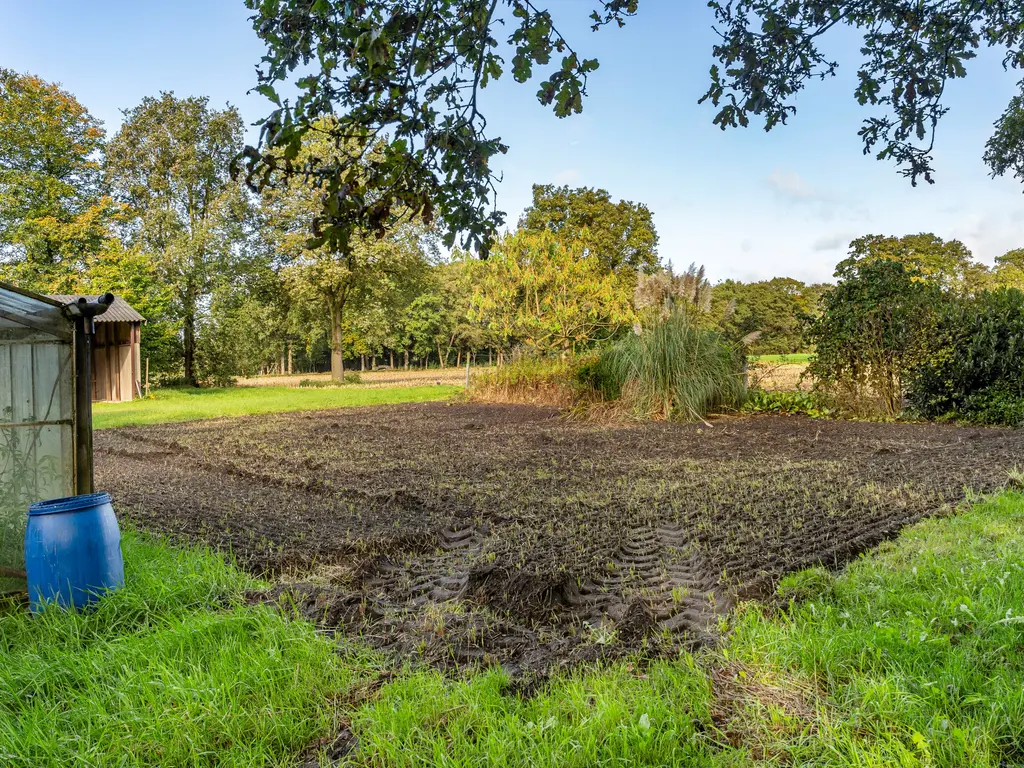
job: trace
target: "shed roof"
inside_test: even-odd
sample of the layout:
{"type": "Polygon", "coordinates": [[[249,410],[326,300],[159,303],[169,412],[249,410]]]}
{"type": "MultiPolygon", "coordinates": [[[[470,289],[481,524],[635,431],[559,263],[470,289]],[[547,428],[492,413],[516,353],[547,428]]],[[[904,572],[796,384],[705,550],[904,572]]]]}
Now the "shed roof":
{"type": "MultiPolygon", "coordinates": [[[[96,323],[111,322],[144,322],[145,318],[134,309],[130,304],[117,295],[114,301],[104,313],[93,318],[96,323]]],[[[81,296],[75,295],[50,295],[47,297],[64,305],[75,302],[80,298],[84,298],[91,302],[97,300],[100,296],[90,295],[81,296]]]]}

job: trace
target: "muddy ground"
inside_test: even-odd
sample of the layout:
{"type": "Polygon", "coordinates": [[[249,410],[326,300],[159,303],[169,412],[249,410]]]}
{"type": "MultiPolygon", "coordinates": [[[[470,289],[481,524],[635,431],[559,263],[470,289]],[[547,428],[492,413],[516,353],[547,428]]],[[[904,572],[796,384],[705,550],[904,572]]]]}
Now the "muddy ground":
{"type": "Polygon", "coordinates": [[[680,646],[713,640],[735,600],[768,596],[781,574],[818,563],[834,568],[926,515],[945,513],[964,498],[965,488],[986,493],[1007,484],[1007,472],[1024,458],[1024,432],[949,426],[816,421],[798,417],[721,418],[708,425],[605,426],[565,422],[552,410],[527,406],[438,403],[293,414],[100,431],[96,436],[97,486],[112,493],[120,516],[141,527],[230,550],[244,567],[279,583],[251,597],[291,606],[324,625],[412,659],[449,667],[501,663],[514,672],[543,673],[555,666],[634,652],[670,653],[680,646]]]}

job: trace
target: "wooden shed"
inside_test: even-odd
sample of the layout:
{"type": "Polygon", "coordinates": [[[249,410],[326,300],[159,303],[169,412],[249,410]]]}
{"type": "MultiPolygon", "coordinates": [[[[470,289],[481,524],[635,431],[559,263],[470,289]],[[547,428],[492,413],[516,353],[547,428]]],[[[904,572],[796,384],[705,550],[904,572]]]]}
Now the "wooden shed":
{"type": "MultiPolygon", "coordinates": [[[[141,393],[141,362],[140,339],[141,328],[144,318],[122,298],[117,297],[107,311],[95,318],[95,334],[92,341],[92,359],[91,372],[93,401],[127,402],[132,400],[141,393]]],[[[51,295],[50,298],[62,304],[75,302],[80,297],[73,295],[51,295]]],[[[94,301],[99,297],[85,296],[88,301],[94,301]]]]}

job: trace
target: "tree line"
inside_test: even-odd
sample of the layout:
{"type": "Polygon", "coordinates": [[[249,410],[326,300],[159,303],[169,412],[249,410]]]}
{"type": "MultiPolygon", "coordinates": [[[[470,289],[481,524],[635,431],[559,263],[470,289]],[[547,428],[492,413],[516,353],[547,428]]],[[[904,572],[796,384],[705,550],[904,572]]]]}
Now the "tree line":
{"type": "MultiPolygon", "coordinates": [[[[642,202],[614,201],[606,190],[538,185],[515,230],[498,239],[485,260],[457,249],[444,253],[437,231],[407,210],[397,209],[371,227],[355,228],[342,239],[324,234],[320,215],[326,192],[314,176],[296,174],[293,168],[339,164],[367,174],[382,158],[379,141],[336,141],[329,117],[316,122],[293,153],[281,149],[258,193],[231,171],[243,148],[243,122],[235,107],[213,108],[206,98],[161,93],[124,112],[124,121],[113,137],[67,90],[34,76],[0,69],[0,278],[43,293],[98,293],[109,290],[124,297],[147,318],[142,335],[143,354],[157,373],[191,382],[225,382],[238,375],[329,369],[340,380],[349,366],[459,365],[471,355],[499,362],[516,349],[547,356],[579,353],[631,330],[644,306],[685,294],[698,309],[699,322],[733,339],[748,338],[751,353],[792,353],[807,349],[802,329],[830,286],[782,278],[749,283],[727,280],[712,287],[701,267],[677,275],[661,260],[652,213],[642,202]]],[[[1024,251],[1006,253],[992,270],[975,262],[962,243],[917,234],[906,238],[868,236],[852,243],[851,258],[897,258],[959,290],[1022,283],[1024,251]]],[[[349,194],[360,188],[357,174],[349,194]]]]}

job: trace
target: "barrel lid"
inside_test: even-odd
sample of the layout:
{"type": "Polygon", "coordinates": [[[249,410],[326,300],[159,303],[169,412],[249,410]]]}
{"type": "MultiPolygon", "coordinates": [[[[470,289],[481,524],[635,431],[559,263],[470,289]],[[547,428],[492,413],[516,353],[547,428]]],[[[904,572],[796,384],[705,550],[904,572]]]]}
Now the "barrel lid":
{"type": "Polygon", "coordinates": [[[74,512],[110,503],[110,497],[108,493],[103,492],[60,498],[32,503],[29,508],[28,515],[42,515],[58,513],[74,512]]]}

